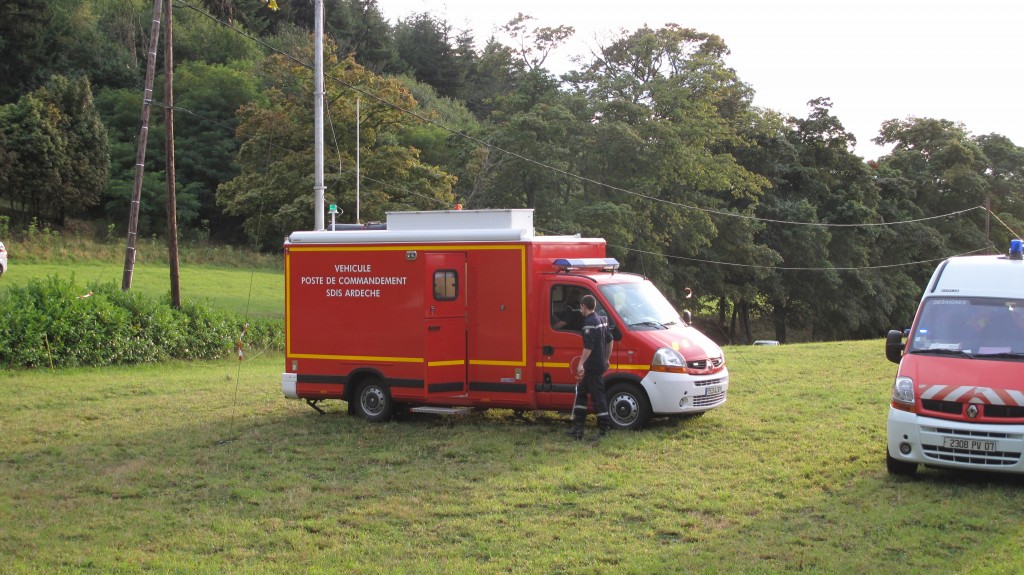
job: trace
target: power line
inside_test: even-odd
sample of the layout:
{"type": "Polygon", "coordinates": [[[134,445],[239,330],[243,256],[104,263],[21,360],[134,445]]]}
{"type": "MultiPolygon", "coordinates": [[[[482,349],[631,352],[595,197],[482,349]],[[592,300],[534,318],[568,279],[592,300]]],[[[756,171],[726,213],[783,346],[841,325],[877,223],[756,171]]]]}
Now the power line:
{"type": "MultiPolygon", "coordinates": [[[[607,244],[612,247],[642,254],[674,259],[717,265],[748,268],[796,271],[853,271],[879,269],[886,269],[933,263],[947,259],[943,257],[906,263],[856,267],[799,267],[773,266],[753,264],[743,264],[665,254],[612,244],[607,244]]],[[[159,102],[153,101],[152,105],[186,113],[202,121],[233,130],[233,127],[176,105],[172,106],[159,102]]],[[[413,195],[442,204],[446,207],[452,207],[447,202],[363,175],[363,178],[387,188],[397,190],[404,194],[413,195]]],[[[271,141],[267,141],[268,148],[274,148],[292,153],[300,153],[296,150],[278,145],[271,141]]],[[[1019,237],[1012,229],[995,214],[990,212],[1005,228],[1017,237],[1019,237]]],[[[973,254],[986,250],[983,248],[955,255],[961,256],[973,254]]],[[[563,233],[538,227],[540,231],[552,234],[567,235],[563,233]]],[[[339,172],[354,173],[351,169],[343,169],[339,162],[339,172]]],[[[340,149],[336,136],[334,138],[336,149],[340,149]]],[[[961,212],[969,211],[977,208],[972,208],[961,212]]],[[[331,123],[333,136],[333,121],[331,123]]]]}
{"type": "MultiPolygon", "coordinates": [[[[614,191],[684,209],[697,211],[720,216],[784,225],[810,226],[828,228],[850,228],[891,226],[915,223],[956,216],[984,207],[978,206],[934,216],[890,222],[848,223],[806,222],[766,218],[691,205],[661,198],[615,186],[557,168],[527,157],[446,126],[410,110],[404,108],[350,83],[326,73],[326,77],[349,89],[426,123],[490,149],[567,177],[614,191]]],[[[312,65],[274,47],[260,39],[182,0],[175,0],[178,4],[196,12],[227,28],[252,40],[270,51],[280,55],[299,65],[312,70],[312,65]]]]}
{"type": "MultiPolygon", "coordinates": [[[[975,254],[983,251],[987,248],[981,248],[951,256],[941,257],[933,259],[894,264],[853,267],[813,267],[779,266],[737,263],[666,254],[613,244],[606,244],[611,247],[641,254],[662,257],[669,259],[682,260],[715,265],[746,268],[792,271],[854,271],[887,269],[925,264],[932,264],[953,257],[975,254]]],[[[567,235],[559,232],[538,227],[537,229],[546,233],[558,235],[567,235]]]]}

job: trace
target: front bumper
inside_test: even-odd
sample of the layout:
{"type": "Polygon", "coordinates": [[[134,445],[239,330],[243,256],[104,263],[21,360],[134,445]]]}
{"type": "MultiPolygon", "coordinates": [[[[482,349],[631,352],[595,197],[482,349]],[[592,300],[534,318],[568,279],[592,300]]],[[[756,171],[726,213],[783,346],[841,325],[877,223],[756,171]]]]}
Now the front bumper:
{"type": "Polygon", "coordinates": [[[1005,425],[970,423],[926,417],[890,407],[887,426],[887,443],[890,456],[895,460],[937,467],[1010,473],[1024,473],[1024,460],[1020,457],[1024,451],[1024,425],[1005,425]],[[909,446],[909,453],[903,454],[900,446],[909,446]]]}
{"type": "Polygon", "coordinates": [[[722,371],[708,375],[697,376],[693,375],[650,371],[641,382],[649,398],[652,410],[655,415],[679,415],[706,411],[720,406],[725,403],[729,384],[729,374],[727,368],[722,371]]]}

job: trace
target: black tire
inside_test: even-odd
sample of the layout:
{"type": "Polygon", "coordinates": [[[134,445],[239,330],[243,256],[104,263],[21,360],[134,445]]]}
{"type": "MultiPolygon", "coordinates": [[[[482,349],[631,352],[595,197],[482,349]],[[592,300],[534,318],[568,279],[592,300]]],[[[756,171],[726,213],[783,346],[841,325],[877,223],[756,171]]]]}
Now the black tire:
{"type": "Polygon", "coordinates": [[[628,383],[619,383],[611,387],[607,394],[609,415],[614,429],[625,430],[638,430],[647,425],[652,415],[651,407],[645,393],[638,386],[628,383]]]}
{"type": "Polygon", "coordinates": [[[893,475],[907,477],[915,477],[918,465],[915,463],[898,460],[893,458],[887,448],[886,457],[886,467],[890,475],[893,475]]]}
{"type": "Polygon", "coordinates": [[[380,422],[389,420],[392,416],[394,411],[394,405],[389,390],[380,380],[374,378],[362,382],[357,389],[353,402],[355,413],[372,422],[380,422]]]}

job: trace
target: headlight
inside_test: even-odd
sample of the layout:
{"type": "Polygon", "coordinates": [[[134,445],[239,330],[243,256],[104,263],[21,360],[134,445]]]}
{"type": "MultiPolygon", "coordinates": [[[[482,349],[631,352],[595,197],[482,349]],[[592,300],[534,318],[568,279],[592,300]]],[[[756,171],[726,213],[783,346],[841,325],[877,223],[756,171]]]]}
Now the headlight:
{"type": "Polygon", "coordinates": [[[912,379],[908,377],[897,377],[893,387],[891,406],[895,408],[906,411],[913,411],[915,402],[915,393],[912,379]]]}
{"type": "Polygon", "coordinates": [[[676,350],[669,348],[661,348],[656,351],[652,360],[651,371],[678,373],[687,374],[685,358],[676,350]]]}

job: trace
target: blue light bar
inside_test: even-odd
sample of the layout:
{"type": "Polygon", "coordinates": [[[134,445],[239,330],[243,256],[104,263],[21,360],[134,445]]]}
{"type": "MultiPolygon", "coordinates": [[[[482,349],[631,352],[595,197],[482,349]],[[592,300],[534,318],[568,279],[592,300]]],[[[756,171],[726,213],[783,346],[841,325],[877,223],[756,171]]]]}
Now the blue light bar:
{"type": "Polygon", "coordinates": [[[620,264],[615,258],[559,258],[554,261],[554,265],[564,271],[584,269],[594,270],[611,271],[617,270],[620,264]]]}
{"type": "Polygon", "coordinates": [[[1014,239],[1010,241],[1010,246],[1008,255],[1010,259],[1024,259],[1024,242],[1020,239],[1014,239]]]}

